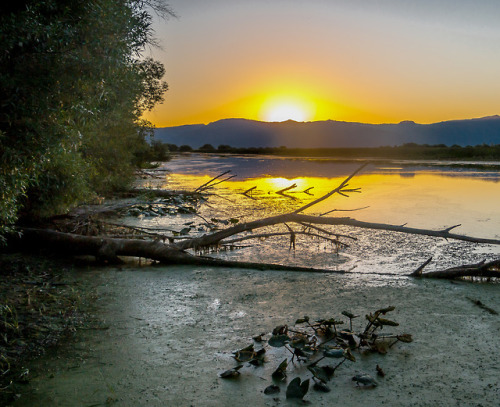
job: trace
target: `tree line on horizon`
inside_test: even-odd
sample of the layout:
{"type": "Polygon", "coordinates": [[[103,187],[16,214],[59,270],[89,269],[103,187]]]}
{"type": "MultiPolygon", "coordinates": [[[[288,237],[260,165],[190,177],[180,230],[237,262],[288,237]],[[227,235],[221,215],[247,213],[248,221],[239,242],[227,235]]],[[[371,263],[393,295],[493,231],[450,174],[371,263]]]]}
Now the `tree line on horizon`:
{"type": "Polygon", "coordinates": [[[166,18],[173,14],[162,0],[93,0],[87,1],[63,0],[12,1],[2,3],[0,11],[0,237],[20,218],[34,220],[60,213],[72,206],[97,196],[128,187],[136,168],[151,158],[150,140],[153,136],[152,124],[142,119],[142,114],[161,102],[168,85],[162,80],[165,70],[161,63],[145,56],[145,50],[155,45],[152,27],[152,12],[166,18]]]}
{"type": "Polygon", "coordinates": [[[492,160],[500,160],[500,145],[491,145],[483,144],[472,146],[464,146],[456,145],[449,146],[442,144],[431,145],[427,144],[407,143],[397,146],[363,147],[319,148],[289,148],[285,146],[275,147],[234,147],[224,144],[215,147],[210,144],[205,144],[196,149],[186,144],[180,146],[170,143],[165,143],[155,140],[152,148],[160,152],[162,148],[172,153],[183,152],[219,153],[240,154],[303,156],[331,156],[347,158],[372,157],[377,158],[439,159],[492,160]]]}

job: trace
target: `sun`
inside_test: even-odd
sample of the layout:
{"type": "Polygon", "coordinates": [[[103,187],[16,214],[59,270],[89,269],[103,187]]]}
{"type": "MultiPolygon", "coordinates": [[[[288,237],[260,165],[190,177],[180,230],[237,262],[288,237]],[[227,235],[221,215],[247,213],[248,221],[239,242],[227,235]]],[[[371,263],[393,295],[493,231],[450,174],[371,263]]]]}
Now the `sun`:
{"type": "Polygon", "coordinates": [[[266,117],[266,121],[273,122],[280,122],[288,120],[293,120],[298,122],[302,122],[307,119],[306,114],[300,107],[290,104],[283,104],[274,107],[270,109],[267,113],[266,117]]]}
{"type": "Polygon", "coordinates": [[[281,122],[291,120],[299,122],[303,122],[309,120],[311,116],[311,108],[309,104],[298,98],[284,97],[274,97],[276,98],[269,99],[262,105],[261,114],[262,119],[268,122],[281,122]]]}

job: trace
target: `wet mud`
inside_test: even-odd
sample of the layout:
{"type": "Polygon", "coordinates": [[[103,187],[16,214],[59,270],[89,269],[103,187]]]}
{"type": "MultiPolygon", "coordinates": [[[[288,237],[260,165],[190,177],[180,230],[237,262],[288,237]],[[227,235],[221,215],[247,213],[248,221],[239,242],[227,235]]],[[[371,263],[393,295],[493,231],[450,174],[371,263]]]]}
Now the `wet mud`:
{"type": "MultiPolygon", "coordinates": [[[[276,325],[293,322],[305,314],[315,318],[338,316],[345,309],[362,315],[377,308],[392,305],[397,306],[392,317],[400,323],[398,330],[413,334],[414,343],[395,345],[387,355],[357,355],[357,362],[341,365],[330,383],[331,393],[309,392],[305,398],[313,405],[462,406],[494,406],[500,397],[500,370],[497,349],[500,342],[500,318],[474,305],[467,297],[476,298],[499,311],[498,284],[471,284],[467,282],[429,281],[406,278],[390,281],[372,275],[372,285],[355,275],[323,275],[181,267],[144,269],[97,270],[85,278],[98,279],[104,329],[83,332],[78,342],[67,345],[57,356],[41,359],[36,369],[38,376],[31,381],[28,393],[15,406],[96,406],[110,404],[120,406],[230,406],[248,404],[259,406],[287,405],[284,383],[279,394],[266,395],[262,392],[271,382],[270,377],[278,362],[278,356],[262,367],[245,366],[237,380],[225,380],[218,377],[221,372],[236,365],[231,352],[252,343],[252,336],[272,330],[276,325]],[[387,375],[379,380],[379,386],[373,389],[359,388],[351,379],[356,374],[365,372],[375,376],[377,363],[387,375]]],[[[296,369],[305,378],[305,369],[296,369]]],[[[289,380],[296,376],[290,368],[289,380]]]]}

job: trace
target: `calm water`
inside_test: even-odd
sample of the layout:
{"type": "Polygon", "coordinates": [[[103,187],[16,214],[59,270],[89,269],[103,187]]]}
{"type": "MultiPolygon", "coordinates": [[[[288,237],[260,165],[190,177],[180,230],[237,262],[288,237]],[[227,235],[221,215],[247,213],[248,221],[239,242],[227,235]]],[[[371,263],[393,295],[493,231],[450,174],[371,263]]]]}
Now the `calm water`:
{"type": "MultiPolygon", "coordinates": [[[[361,188],[361,193],[352,193],[348,198],[336,194],[305,212],[315,215],[334,210],[330,216],[349,216],[363,221],[386,223],[420,228],[440,229],[460,224],[455,233],[500,239],[500,170],[483,171],[457,166],[438,166],[436,162],[385,162],[371,164],[349,182],[352,188],[361,188]]],[[[252,156],[219,156],[196,154],[177,156],[163,166],[165,177],[153,182],[157,186],[173,189],[194,189],[224,171],[230,171],[235,177],[216,186],[206,205],[200,206],[200,214],[206,219],[221,219],[238,218],[241,222],[291,211],[319,197],[334,188],[348,175],[361,165],[361,161],[343,161],[327,159],[292,158],[252,156]],[[294,188],[281,195],[275,193],[294,184],[294,188]],[[255,186],[249,197],[241,193],[255,186]]],[[[350,246],[339,251],[330,243],[315,238],[297,237],[297,250],[289,250],[289,237],[281,237],[245,241],[246,248],[216,254],[222,257],[252,261],[256,260],[312,266],[331,269],[351,269],[356,273],[407,274],[430,256],[443,267],[495,257],[500,254],[500,248],[496,246],[471,244],[403,234],[346,227],[339,227],[329,230],[355,238],[342,240],[350,246]]],[[[153,227],[181,230],[192,218],[180,215],[173,218],[142,218],[138,220],[141,224],[153,227]]],[[[206,233],[203,227],[203,220],[198,218],[191,228],[190,235],[206,233]]],[[[278,226],[253,233],[286,232],[286,226],[278,226]]],[[[293,226],[297,232],[301,226],[293,226]]]]}
{"type": "MultiPolygon", "coordinates": [[[[330,383],[331,393],[309,392],[306,397],[312,405],[457,406],[498,405],[500,390],[497,355],[499,319],[472,304],[467,298],[479,299],[497,311],[500,307],[497,284],[473,284],[403,277],[431,255],[440,267],[499,256],[499,247],[343,227],[335,231],[358,239],[344,239],[350,246],[337,253],[332,246],[317,239],[298,237],[296,251],[290,250],[287,237],[246,241],[248,247],[214,255],[239,259],[352,270],[346,274],[297,273],[186,266],[132,267],[86,271],[80,277],[98,285],[98,309],[107,329],[79,332],[79,341],[58,354],[42,358],[29,385],[30,390],[15,406],[211,406],[215,407],[247,404],[255,406],[285,405],[285,382],[279,395],[265,396],[262,391],[269,385],[271,373],[286,355],[268,352],[269,362],[262,367],[243,366],[241,380],[221,380],[217,374],[235,365],[231,352],[252,343],[253,336],[305,315],[315,318],[341,317],[342,309],[361,315],[386,305],[397,306],[392,318],[401,324],[396,331],[412,333],[415,342],[394,346],[387,355],[357,355],[357,363],[341,366],[330,383]],[[377,363],[388,373],[376,389],[358,389],[350,378],[361,372],[374,374],[377,363]]],[[[348,198],[336,196],[312,209],[318,213],[334,209],[370,208],[353,212],[333,212],[331,216],[350,216],[364,220],[430,228],[440,228],[462,223],[459,233],[497,237],[500,215],[498,173],[435,168],[431,166],[383,165],[370,167],[352,181],[352,187],[361,187],[363,191],[348,198]]],[[[192,190],[226,169],[239,176],[216,187],[206,203],[199,207],[199,214],[205,218],[249,220],[293,210],[333,188],[359,163],[253,157],[210,157],[190,155],[177,158],[164,165],[170,171],[154,181],[155,186],[192,190]],[[274,192],[294,183],[298,185],[285,197],[274,192]],[[240,193],[255,186],[251,199],[240,193]],[[312,196],[302,192],[311,187],[312,196]]],[[[130,218],[129,222],[160,229],[178,230],[191,226],[190,236],[202,232],[203,219],[190,215],[130,218]]],[[[288,371],[290,376],[311,377],[304,364],[288,371]]],[[[271,231],[287,231],[278,225],[271,231]]],[[[358,318],[356,329],[365,323],[358,318]]]]}

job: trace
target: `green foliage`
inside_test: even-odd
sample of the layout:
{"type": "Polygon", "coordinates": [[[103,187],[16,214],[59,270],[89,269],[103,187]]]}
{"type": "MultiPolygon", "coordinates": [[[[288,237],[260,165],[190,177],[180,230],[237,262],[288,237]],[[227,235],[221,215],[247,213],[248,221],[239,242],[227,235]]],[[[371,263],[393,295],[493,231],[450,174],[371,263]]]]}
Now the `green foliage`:
{"type": "Polygon", "coordinates": [[[63,213],[83,196],[90,198],[95,196],[87,181],[87,177],[92,167],[78,154],[61,147],[51,151],[40,170],[35,182],[33,182],[27,191],[27,200],[23,208],[25,217],[38,219],[47,217],[56,213],[63,213]]]}
{"type": "Polygon", "coordinates": [[[191,146],[187,145],[182,145],[180,146],[178,151],[181,152],[189,152],[193,151],[193,148],[191,146]]]}
{"type": "Polygon", "coordinates": [[[164,143],[167,145],[169,151],[172,152],[177,152],[179,148],[177,145],[168,143],[164,143]]]}
{"type": "Polygon", "coordinates": [[[140,152],[136,153],[136,158],[139,166],[143,167],[145,162],[148,167],[151,167],[151,162],[162,162],[170,160],[170,151],[168,145],[157,140],[153,140],[150,144],[146,145],[140,152]]]}
{"type": "MultiPolygon", "coordinates": [[[[400,146],[337,148],[287,148],[283,146],[279,147],[234,147],[227,145],[219,145],[217,149],[217,153],[242,154],[252,154],[294,156],[325,157],[333,157],[349,159],[352,158],[364,158],[369,157],[393,159],[425,159],[448,160],[500,160],[500,145],[481,145],[461,147],[459,145],[447,146],[443,144],[431,145],[423,144],[407,143],[400,146]]],[[[211,152],[206,149],[205,152],[211,152]]]]}
{"type": "Polygon", "coordinates": [[[151,125],[141,119],[143,112],[162,102],[167,86],[161,79],[165,69],[159,62],[140,56],[145,47],[153,43],[149,5],[164,15],[170,13],[161,0],[146,2],[138,0],[93,0],[84,2],[73,0],[12,1],[0,6],[0,186],[2,191],[0,210],[1,232],[16,220],[21,203],[25,203],[23,213],[32,216],[47,216],[60,212],[92,195],[92,191],[100,194],[126,187],[131,178],[134,168],[144,160],[150,147],[146,139],[152,135],[151,125]]]}
{"type": "Polygon", "coordinates": [[[215,150],[215,148],[210,144],[205,144],[199,148],[199,151],[210,152],[214,152],[215,150]]]}

